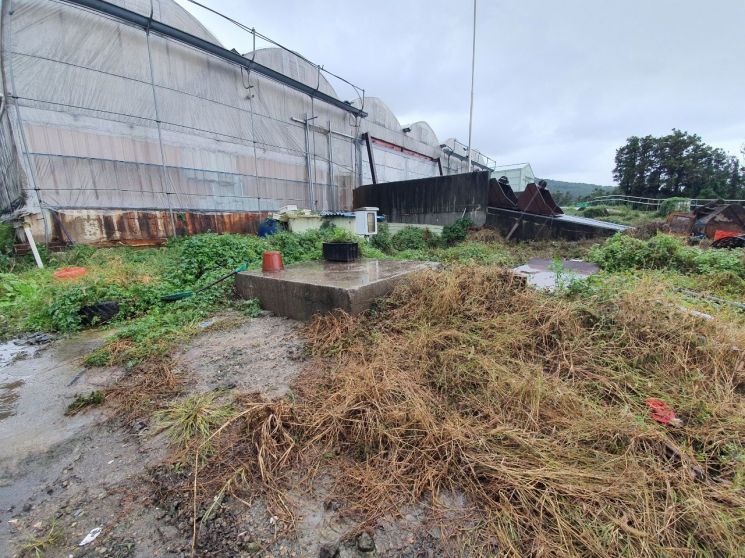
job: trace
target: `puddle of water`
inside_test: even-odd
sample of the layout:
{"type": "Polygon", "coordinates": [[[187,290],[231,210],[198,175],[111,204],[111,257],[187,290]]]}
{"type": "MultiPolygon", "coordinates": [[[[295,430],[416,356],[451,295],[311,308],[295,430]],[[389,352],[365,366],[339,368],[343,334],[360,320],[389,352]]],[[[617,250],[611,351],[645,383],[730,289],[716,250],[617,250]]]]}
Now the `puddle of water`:
{"type": "Polygon", "coordinates": [[[42,333],[36,333],[28,336],[0,343],[0,368],[6,367],[13,363],[15,360],[34,357],[37,353],[53,339],[50,335],[42,333]]]}
{"type": "Polygon", "coordinates": [[[16,380],[16,381],[0,384],[0,421],[16,414],[15,409],[15,405],[20,395],[18,390],[25,382],[21,380],[16,380]]]}
{"type": "Polygon", "coordinates": [[[23,355],[30,356],[35,352],[35,348],[24,344],[19,344],[12,340],[4,343],[0,343],[0,368],[7,366],[15,359],[19,356],[23,355]]]}

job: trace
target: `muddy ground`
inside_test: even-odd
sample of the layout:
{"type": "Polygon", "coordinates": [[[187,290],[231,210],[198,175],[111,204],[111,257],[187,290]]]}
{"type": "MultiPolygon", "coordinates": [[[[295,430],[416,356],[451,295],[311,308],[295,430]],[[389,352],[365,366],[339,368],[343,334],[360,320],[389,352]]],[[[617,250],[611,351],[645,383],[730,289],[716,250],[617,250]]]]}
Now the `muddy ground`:
{"type": "MultiPolygon", "coordinates": [[[[64,339],[31,338],[0,346],[0,556],[23,556],[22,543],[44,537],[53,527],[56,541],[46,549],[46,556],[175,557],[192,555],[192,527],[187,495],[173,490],[181,481],[179,467],[169,458],[168,441],[149,419],[126,421],[114,415],[106,405],[69,417],[64,412],[76,396],[110,386],[127,372],[120,367],[84,369],[80,359],[103,342],[106,332],[89,332],[64,339]],[[101,532],[93,542],[79,547],[85,536],[98,527],[101,532]]],[[[361,532],[342,504],[331,499],[333,482],[344,482],[333,470],[321,472],[312,486],[291,488],[285,496],[297,518],[296,528],[290,530],[268,513],[261,494],[249,494],[250,505],[227,497],[208,521],[200,527],[196,556],[334,557],[438,556],[440,529],[421,508],[407,510],[361,532]]],[[[224,314],[202,324],[202,332],[173,354],[179,375],[186,381],[188,393],[202,393],[213,389],[258,392],[269,398],[285,396],[310,363],[305,360],[299,323],[269,315],[253,319],[224,314]]],[[[463,509],[465,504],[453,498],[453,509],[463,509]]]]}

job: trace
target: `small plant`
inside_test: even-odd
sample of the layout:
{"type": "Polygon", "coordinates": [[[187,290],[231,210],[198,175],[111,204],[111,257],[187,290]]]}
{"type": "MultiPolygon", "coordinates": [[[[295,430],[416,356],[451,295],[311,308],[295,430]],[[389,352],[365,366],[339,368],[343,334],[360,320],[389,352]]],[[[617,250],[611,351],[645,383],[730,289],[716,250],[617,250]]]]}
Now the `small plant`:
{"type": "Polygon", "coordinates": [[[233,413],[232,406],[217,404],[215,392],[197,395],[175,402],[165,409],[157,412],[155,417],[161,429],[165,430],[174,445],[183,448],[187,447],[195,440],[202,442],[208,439],[214,428],[224,423],[233,413]]]}
{"type": "Polygon", "coordinates": [[[440,242],[440,237],[426,228],[406,226],[392,237],[392,244],[395,249],[400,251],[405,250],[424,250],[436,247],[440,242]]]}
{"type": "Polygon", "coordinates": [[[451,246],[464,241],[467,237],[469,228],[473,226],[473,221],[466,216],[455,221],[453,224],[443,227],[442,236],[442,240],[445,246],[451,246]]]}
{"type": "Polygon", "coordinates": [[[604,206],[590,206],[583,210],[582,215],[588,218],[594,218],[605,217],[609,215],[608,209],[604,206]]]}
{"type": "Polygon", "coordinates": [[[334,227],[329,238],[328,238],[327,242],[332,242],[347,243],[345,242],[359,243],[360,238],[349,230],[338,227],[334,227]]]}
{"type": "Polygon", "coordinates": [[[25,557],[29,557],[40,558],[45,555],[47,551],[62,544],[64,537],[61,530],[53,520],[48,531],[40,536],[30,536],[20,543],[19,548],[19,555],[25,557]]]}
{"type": "Polygon", "coordinates": [[[384,253],[389,254],[394,250],[392,242],[392,237],[390,233],[390,229],[388,223],[382,223],[378,226],[378,230],[377,234],[371,237],[370,242],[371,246],[379,250],[384,253]]]}
{"type": "Polygon", "coordinates": [[[566,267],[563,260],[560,258],[554,258],[549,266],[549,270],[555,274],[555,283],[554,287],[557,294],[563,294],[566,290],[569,282],[566,267]]]}
{"type": "Polygon", "coordinates": [[[15,232],[13,226],[8,223],[0,223],[0,254],[3,254],[7,256],[11,256],[13,252],[15,237],[15,232]]]}
{"type": "Polygon", "coordinates": [[[238,301],[235,305],[238,310],[243,314],[251,318],[255,318],[261,315],[262,309],[259,300],[255,298],[250,299],[238,301]]]}
{"type": "Polygon", "coordinates": [[[675,197],[663,200],[660,204],[657,213],[660,217],[666,217],[676,211],[688,211],[688,206],[689,200],[685,198],[675,197]]]}
{"type": "Polygon", "coordinates": [[[104,395],[101,391],[97,390],[87,395],[77,395],[71,404],[67,408],[64,415],[72,416],[78,413],[84,409],[91,406],[97,406],[103,403],[104,399],[104,395]]]}

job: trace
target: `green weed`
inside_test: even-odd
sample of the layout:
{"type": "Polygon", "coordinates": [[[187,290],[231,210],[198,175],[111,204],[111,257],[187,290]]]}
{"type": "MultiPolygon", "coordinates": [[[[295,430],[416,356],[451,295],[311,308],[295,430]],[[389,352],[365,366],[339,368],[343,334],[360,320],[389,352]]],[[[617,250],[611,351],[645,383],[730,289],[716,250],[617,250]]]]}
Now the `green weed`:
{"type": "Polygon", "coordinates": [[[215,428],[223,423],[234,413],[231,406],[217,403],[217,394],[215,392],[195,395],[175,402],[155,414],[155,418],[160,428],[166,431],[173,444],[184,449],[194,441],[203,442],[209,438],[215,428]]]}
{"type": "Polygon", "coordinates": [[[594,247],[590,250],[590,259],[609,272],[627,271],[633,269],[665,269],[687,274],[710,274],[724,272],[729,272],[741,278],[745,278],[745,257],[742,252],[733,250],[705,250],[695,247],[686,246],[678,239],[669,235],[659,234],[646,241],[618,233],[602,244],[594,247]]]}
{"type": "Polygon", "coordinates": [[[432,232],[428,229],[410,226],[406,226],[392,237],[392,245],[394,249],[399,251],[408,250],[425,250],[429,248],[434,248],[439,246],[440,242],[440,236],[432,232]]]}
{"type": "Polygon", "coordinates": [[[87,395],[77,395],[71,404],[67,408],[64,415],[71,416],[76,414],[85,408],[91,406],[96,406],[102,404],[104,400],[104,394],[100,391],[96,390],[87,395]]]}
{"type": "Polygon", "coordinates": [[[40,558],[46,554],[50,549],[60,546],[64,540],[63,534],[56,522],[52,522],[49,530],[42,535],[38,536],[31,536],[22,541],[19,546],[19,550],[20,556],[32,556],[35,558],[40,558]]]}
{"type": "Polygon", "coordinates": [[[473,226],[473,222],[470,218],[464,217],[455,221],[453,224],[443,227],[442,236],[442,241],[444,246],[452,246],[466,240],[469,228],[473,226]]]}

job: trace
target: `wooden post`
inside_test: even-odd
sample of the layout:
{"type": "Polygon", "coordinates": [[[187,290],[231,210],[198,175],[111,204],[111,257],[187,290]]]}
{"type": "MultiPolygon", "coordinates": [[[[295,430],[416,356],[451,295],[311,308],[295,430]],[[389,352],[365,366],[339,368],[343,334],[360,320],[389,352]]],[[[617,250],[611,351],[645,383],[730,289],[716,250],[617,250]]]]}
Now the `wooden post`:
{"type": "Polygon", "coordinates": [[[27,223],[23,223],[23,229],[25,234],[28,241],[38,268],[43,268],[44,266],[42,261],[32,234],[30,225],[27,223]]]}

